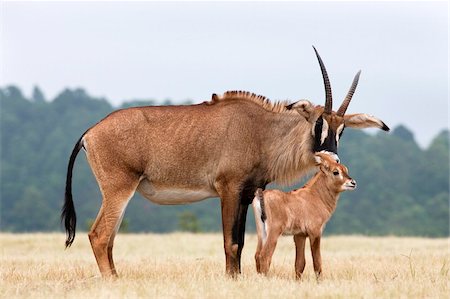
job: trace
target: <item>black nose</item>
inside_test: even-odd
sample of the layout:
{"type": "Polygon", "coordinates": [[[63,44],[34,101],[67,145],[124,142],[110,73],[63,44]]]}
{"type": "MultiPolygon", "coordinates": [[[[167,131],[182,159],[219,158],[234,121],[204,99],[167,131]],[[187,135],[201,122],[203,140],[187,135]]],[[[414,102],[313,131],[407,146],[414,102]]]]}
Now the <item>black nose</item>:
{"type": "Polygon", "coordinates": [[[355,180],[353,179],[352,178],[351,183],[352,185],[356,187],[357,184],[355,180]]]}

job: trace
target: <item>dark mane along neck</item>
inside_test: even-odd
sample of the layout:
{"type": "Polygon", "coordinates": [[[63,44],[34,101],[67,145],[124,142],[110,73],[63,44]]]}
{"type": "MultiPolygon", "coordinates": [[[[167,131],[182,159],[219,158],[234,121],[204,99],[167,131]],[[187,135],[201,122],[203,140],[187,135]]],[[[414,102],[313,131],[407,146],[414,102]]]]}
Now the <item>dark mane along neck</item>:
{"type": "Polygon", "coordinates": [[[285,107],[290,104],[286,101],[282,101],[272,102],[267,98],[261,95],[257,95],[257,94],[246,91],[227,91],[221,96],[213,95],[212,100],[206,103],[210,105],[226,101],[246,100],[250,101],[260,106],[266,110],[277,113],[295,113],[295,111],[285,107]]]}

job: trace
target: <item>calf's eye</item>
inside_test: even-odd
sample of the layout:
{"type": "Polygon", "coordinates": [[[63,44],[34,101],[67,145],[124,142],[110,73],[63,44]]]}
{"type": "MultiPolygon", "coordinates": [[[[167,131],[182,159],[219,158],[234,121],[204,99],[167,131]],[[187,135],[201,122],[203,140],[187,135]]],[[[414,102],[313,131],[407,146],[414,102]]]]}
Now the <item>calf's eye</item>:
{"type": "Polygon", "coordinates": [[[335,170],[333,173],[335,176],[339,175],[339,172],[335,170]]]}

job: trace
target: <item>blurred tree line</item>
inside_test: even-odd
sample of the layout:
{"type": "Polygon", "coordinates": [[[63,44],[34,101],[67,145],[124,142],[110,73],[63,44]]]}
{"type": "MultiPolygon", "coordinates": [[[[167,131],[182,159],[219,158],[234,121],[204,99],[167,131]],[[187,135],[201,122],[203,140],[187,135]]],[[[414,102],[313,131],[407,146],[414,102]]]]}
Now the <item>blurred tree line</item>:
{"type": "MultiPolygon", "coordinates": [[[[340,151],[341,160],[349,167],[351,176],[357,180],[359,189],[342,194],[337,210],[326,229],[327,234],[412,235],[439,237],[449,235],[449,131],[445,130],[438,134],[426,149],[421,149],[415,141],[412,132],[400,125],[388,134],[381,132],[375,135],[370,135],[361,131],[348,129],[343,136],[340,151]]],[[[0,231],[20,232],[61,230],[59,219],[63,198],[68,159],[75,143],[83,132],[115,109],[106,99],[90,97],[83,89],[65,90],[49,102],[38,88],[34,89],[31,98],[26,98],[18,87],[10,86],[0,90],[1,144],[1,174],[0,231]]],[[[198,203],[181,206],[158,206],[136,195],[129,205],[125,215],[126,232],[167,232],[175,230],[221,231],[220,203],[219,199],[209,199],[198,203]]],[[[78,229],[85,230],[95,217],[101,203],[100,191],[82,153],[75,164],[73,180],[73,194],[78,217],[78,229]]],[[[150,100],[134,100],[116,108],[157,104],[150,100]]],[[[248,218],[248,230],[254,230],[254,220],[250,207],[248,218]]],[[[170,105],[170,100],[163,103],[170,105]]]]}

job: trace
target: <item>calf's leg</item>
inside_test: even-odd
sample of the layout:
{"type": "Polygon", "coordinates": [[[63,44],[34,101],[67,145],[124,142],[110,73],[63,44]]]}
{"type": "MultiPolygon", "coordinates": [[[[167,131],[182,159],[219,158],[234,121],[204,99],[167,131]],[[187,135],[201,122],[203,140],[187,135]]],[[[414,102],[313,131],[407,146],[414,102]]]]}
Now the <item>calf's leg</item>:
{"type": "Polygon", "coordinates": [[[257,272],[261,274],[260,265],[260,258],[264,240],[264,224],[260,218],[260,215],[256,212],[256,208],[255,211],[255,216],[257,235],[257,246],[254,258],[255,258],[256,268],[257,272]]]}
{"type": "Polygon", "coordinates": [[[322,270],[322,265],[320,248],[320,244],[321,236],[314,237],[310,236],[310,243],[313,261],[314,269],[317,278],[319,278],[321,274],[322,270]]]}
{"type": "Polygon", "coordinates": [[[297,280],[298,279],[300,279],[304,270],[305,266],[305,247],[306,237],[298,234],[294,236],[294,240],[296,248],[295,270],[297,280]]]}
{"type": "Polygon", "coordinates": [[[260,273],[260,255],[263,244],[263,238],[262,234],[263,234],[261,225],[263,225],[263,224],[260,218],[259,220],[259,215],[255,212],[256,227],[257,233],[257,246],[254,258],[255,258],[256,268],[257,272],[260,273]]]}
{"type": "Polygon", "coordinates": [[[269,270],[271,262],[272,257],[277,244],[278,237],[281,235],[281,232],[269,231],[268,234],[266,242],[263,245],[260,254],[260,271],[259,273],[267,274],[269,270]]]}

